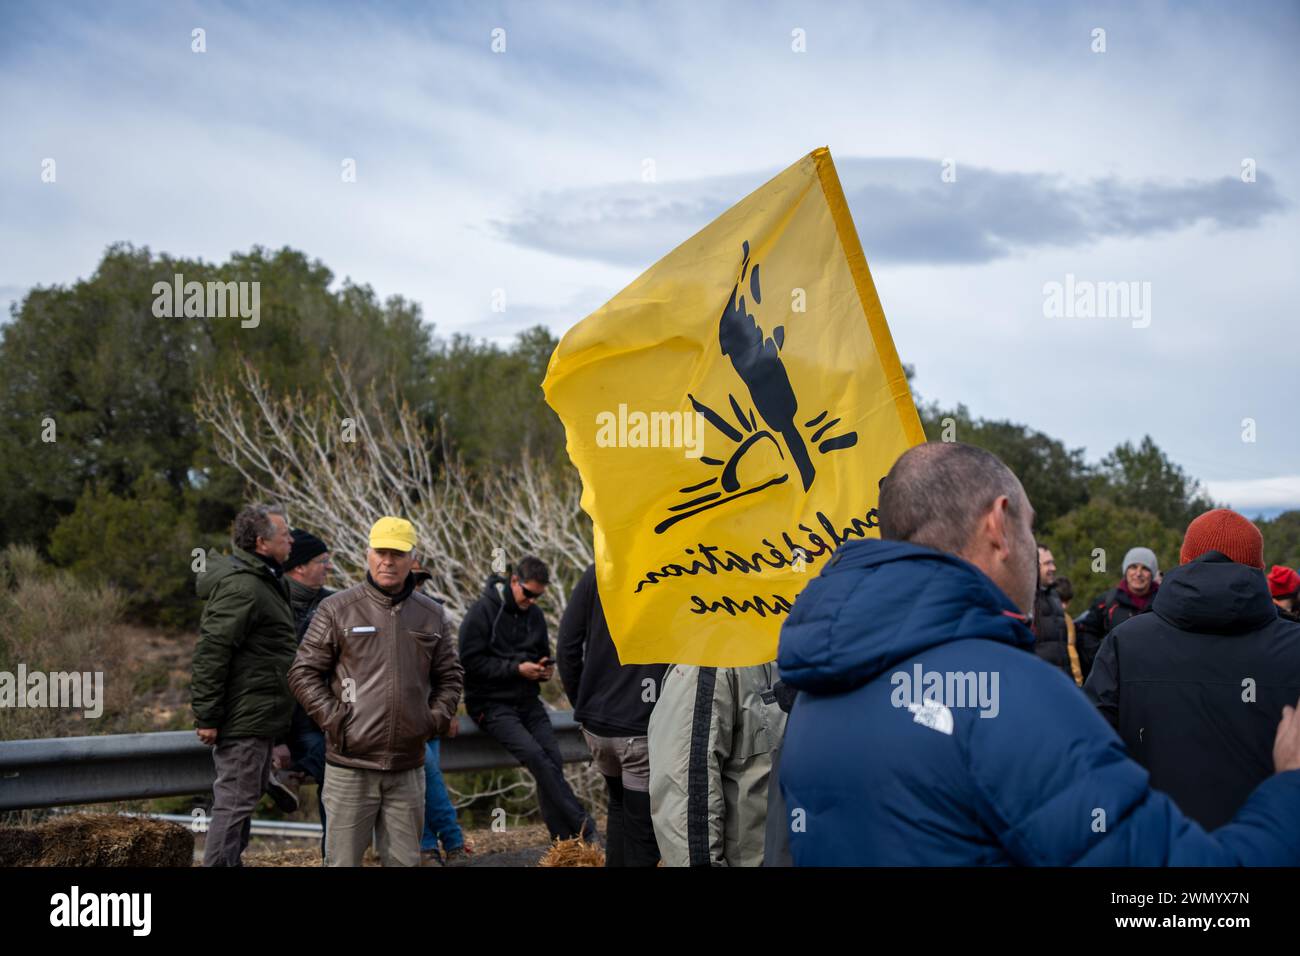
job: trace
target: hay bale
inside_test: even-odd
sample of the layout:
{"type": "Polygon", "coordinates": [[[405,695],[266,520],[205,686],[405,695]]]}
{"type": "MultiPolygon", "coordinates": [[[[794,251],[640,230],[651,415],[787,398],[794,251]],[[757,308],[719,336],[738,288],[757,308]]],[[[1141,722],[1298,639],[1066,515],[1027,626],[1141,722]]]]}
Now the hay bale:
{"type": "Polygon", "coordinates": [[[566,840],[555,840],[548,851],[538,862],[538,867],[605,867],[605,853],[599,845],[585,842],[579,836],[566,840]]]}
{"type": "Polygon", "coordinates": [[[189,867],[193,865],[194,834],[186,828],[172,823],[144,818],[120,817],[104,814],[78,814],[45,821],[30,827],[6,828],[0,835],[0,865],[100,867],[189,867]]]}
{"type": "Polygon", "coordinates": [[[16,826],[0,827],[0,867],[33,866],[40,857],[42,837],[31,828],[16,826]]]}

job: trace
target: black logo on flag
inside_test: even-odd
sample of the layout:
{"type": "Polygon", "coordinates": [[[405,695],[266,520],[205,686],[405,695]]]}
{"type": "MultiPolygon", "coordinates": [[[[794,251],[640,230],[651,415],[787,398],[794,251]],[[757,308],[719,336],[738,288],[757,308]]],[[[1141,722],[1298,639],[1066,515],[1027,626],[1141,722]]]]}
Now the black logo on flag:
{"type": "Polygon", "coordinates": [[[735,447],[727,460],[702,455],[700,463],[723,470],[706,480],[678,489],[689,499],[669,508],[670,515],[656,526],[655,533],[662,533],[681,520],[789,480],[788,469],[744,488],[739,475],[740,461],[756,446],[770,441],[781,461],[792,463],[805,492],[812,488],[817,470],[808,447],[812,444],[820,455],[855,446],[858,439],[857,432],[825,437],[842,419],[828,419],[829,411],[823,410],[801,426],[812,431],[806,440],[799,426],[798,401],[780,354],[785,343],[785,326],[778,326],[768,338],[749,309],[743,289],[747,283],[754,306],[761,306],[760,265],[750,263],[750,245],[746,240],[738,279],[719,320],[719,344],[722,355],[727,356],[749,395],[751,406],[747,414],[732,392],[727,397],[737,425],[691,394],[687,396],[695,410],[735,447]],[[758,428],[759,418],[766,427],[758,428]]]}

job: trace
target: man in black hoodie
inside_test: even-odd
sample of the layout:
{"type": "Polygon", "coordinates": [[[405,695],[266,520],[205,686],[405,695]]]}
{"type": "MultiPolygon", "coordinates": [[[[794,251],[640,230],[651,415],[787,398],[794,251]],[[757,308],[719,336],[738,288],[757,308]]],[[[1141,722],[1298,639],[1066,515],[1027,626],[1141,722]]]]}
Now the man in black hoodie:
{"type": "Polygon", "coordinates": [[[1034,650],[1037,656],[1066,673],[1077,684],[1082,683],[1082,677],[1074,672],[1079,666],[1076,654],[1071,654],[1073,647],[1071,624],[1056,589],[1056,565],[1051,550],[1042,544],[1037,544],[1039,571],[1032,623],[1032,629],[1035,635],[1034,650]]]}
{"type": "Polygon", "coordinates": [[[564,778],[562,757],[547,711],[540,698],[540,683],[554,676],[555,661],[551,658],[545,618],[537,604],[549,581],[549,571],[541,560],[531,556],[521,559],[510,578],[491,575],[482,595],[464,616],[459,633],[460,655],[465,674],[465,701],[467,713],[530,771],[535,779],[542,817],[553,839],[568,839],[578,835],[593,840],[597,828],[564,778]]]}
{"type": "Polygon", "coordinates": [[[1103,642],[1084,689],[1125,742],[1132,756],[1150,772],[1151,787],[1168,793],[1188,816],[1210,831],[1230,821],[1256,786],[1274,774],[1272,752],[1278,718],[1300,695],[1300,625],[1280,619],[1273,606],[1263,568],[1263,545],[1260,531],[1244,517],[1226,509],[1214,509],[1190,523],[1180,552],[1181,565],[1167,573],[1152,603],[1152,612],[1135,616],[1112,630],[1103,642]]]}
{"type": "Polygon", "coordinates": [[[668,665],[622,665],[603,613],[593,564],[586,569],[570,596],[560,626],[557,649],[560,676],[597,768],[607,783],[609,806],[606,836],[606,866],[655,867],[660,859],[652,822],[649,787],[648,723],[668,665]]]}

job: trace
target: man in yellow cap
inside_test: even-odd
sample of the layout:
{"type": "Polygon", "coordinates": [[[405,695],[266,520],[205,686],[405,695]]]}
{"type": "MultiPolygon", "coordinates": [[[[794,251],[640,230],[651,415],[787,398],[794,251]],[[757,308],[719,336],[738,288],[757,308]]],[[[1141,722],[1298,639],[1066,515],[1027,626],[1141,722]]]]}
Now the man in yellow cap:
{"type": "Polygon", "coordinates": [[[442,605],[415,590],[416,530],[403,518],[384,516],[370,528],[366,581],[322,600],[289,671],[289,685],[306,712],[326,733],[326,768],[322,797],[327,814],[326,866],[358,866],[371,839],[384,865],[418,866],[425,811],[425,742],[446,733],[457,711],[464,675],[442,605]]]}

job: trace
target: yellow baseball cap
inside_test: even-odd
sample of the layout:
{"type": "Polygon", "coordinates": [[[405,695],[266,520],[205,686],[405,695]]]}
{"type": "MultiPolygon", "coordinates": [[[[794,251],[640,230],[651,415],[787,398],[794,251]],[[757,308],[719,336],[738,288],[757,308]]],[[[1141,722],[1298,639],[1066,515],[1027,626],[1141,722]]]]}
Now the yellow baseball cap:
{"type": "Polygon", "coordinates": [[[409,521],[398,517],[386,516],[376,521],[369,532],[369,546],[373,549],[389,549],[407,552],[415,548],[417,538],[415,528],[409,521]]]}

